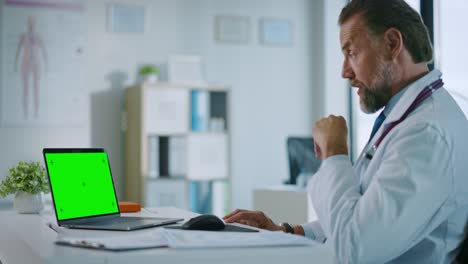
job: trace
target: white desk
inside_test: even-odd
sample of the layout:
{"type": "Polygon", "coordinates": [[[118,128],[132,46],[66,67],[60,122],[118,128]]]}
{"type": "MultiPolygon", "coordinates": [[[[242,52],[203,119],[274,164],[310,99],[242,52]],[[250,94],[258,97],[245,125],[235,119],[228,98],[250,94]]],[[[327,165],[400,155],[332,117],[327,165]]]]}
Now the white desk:
{"type": "MultiPolygon", "coordinates": [[[[64,263],[68,264],[79,263],[188,263],[251,263],[255,264],[264,263],[272,264],[277,263],[334,263],[332,251],[326,246],[278,247],[250,248],[208,249],[172,249],[168,248],[139,250],[120,252],[114,252],[61,246],[54,244],[58,234],[46,225],[47,220],[45,216],[20,214],[11,211],[0,211],[0,259],[3,264],[44,263],[64,263]]],[[[170,207],[149,209],[158,212],[161,216],[172,217],[180,217],[187,220],[197,214],[170,207]]],[[[135,232],[145,232],[145,230],[140,230],[135,232]]],[[[107,231],[94,231],[98,233],[107,231]]]]}

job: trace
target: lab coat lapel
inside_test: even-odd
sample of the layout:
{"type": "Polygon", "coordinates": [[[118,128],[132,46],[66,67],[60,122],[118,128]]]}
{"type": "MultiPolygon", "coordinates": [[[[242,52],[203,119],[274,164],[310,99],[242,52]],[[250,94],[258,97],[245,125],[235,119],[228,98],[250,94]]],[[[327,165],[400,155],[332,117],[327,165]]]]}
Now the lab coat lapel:
{"type": "MultiPolygon", "coordinates": [[[[407,90],[396,104],[385,120],[380,130],[380,131],[391,123],[400,119],[405,112],[410,106],[422,90],[429,85],[441,77],[441,73],[439,70],[435,69],[421,78],[409,85],[407,90]]],[[[373,140],[379,137],[381,135],[376,135],[373,140]]]]}

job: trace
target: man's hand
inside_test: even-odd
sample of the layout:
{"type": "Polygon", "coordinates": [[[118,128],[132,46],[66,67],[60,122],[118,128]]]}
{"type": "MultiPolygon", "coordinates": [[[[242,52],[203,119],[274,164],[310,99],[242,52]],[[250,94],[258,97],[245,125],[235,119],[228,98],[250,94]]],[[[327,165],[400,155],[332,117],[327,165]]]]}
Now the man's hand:
{"type": "Polygon", "coordinates": [[[260,211],[254,211],[242,210],[238,209],[223,217],[223,218],[226,223],[234,223],[234,222],[251,226],[272,231],[283,230],[282,226],[277,225],[268,217],[264,213],[260,211]]]}
{"type": "Polygon", "coordinates": [[[348,155],[347,136],[347,127],[345,119],[341,116],[330,115],[330,116],[321,119],[315,123],[313,130],[313,135],[315,147],[316,157],[323,160],[331,156],[336,155],[343,154],[348,155]]]}

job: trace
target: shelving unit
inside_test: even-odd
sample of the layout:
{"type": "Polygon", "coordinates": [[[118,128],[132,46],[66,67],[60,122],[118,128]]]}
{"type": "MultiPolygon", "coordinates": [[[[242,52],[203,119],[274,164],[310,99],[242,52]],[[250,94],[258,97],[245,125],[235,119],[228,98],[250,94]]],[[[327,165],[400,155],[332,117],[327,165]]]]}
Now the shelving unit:
{"type": "Polygon", "coordinates": [[[145,206],[173,206],[202,213],[213,213],[221,216],[230,210],[231,189],[230,184],[230,141],[229,92],[227,88],[222,86],[159,83],[152,85],[143,84],[129,87],[126,94],[126,111],[125,188],[125,199],[142,203],[145,206]]]}

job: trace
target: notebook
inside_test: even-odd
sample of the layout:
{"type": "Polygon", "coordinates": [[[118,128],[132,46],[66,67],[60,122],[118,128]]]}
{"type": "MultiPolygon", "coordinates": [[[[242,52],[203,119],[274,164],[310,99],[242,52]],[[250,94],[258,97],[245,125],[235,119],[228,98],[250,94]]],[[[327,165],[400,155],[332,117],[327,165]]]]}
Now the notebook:
{"type": "Polygon", "coordinates": [[[122,217],[120,214],[109,162],[107,154],[103,149],[59,149],[45,148],[43,151],[57,222],[59,226],[73,228],[128,231],[133,230],[176,223],[184,219],[178,218],[129,217],[122,217]]]}

